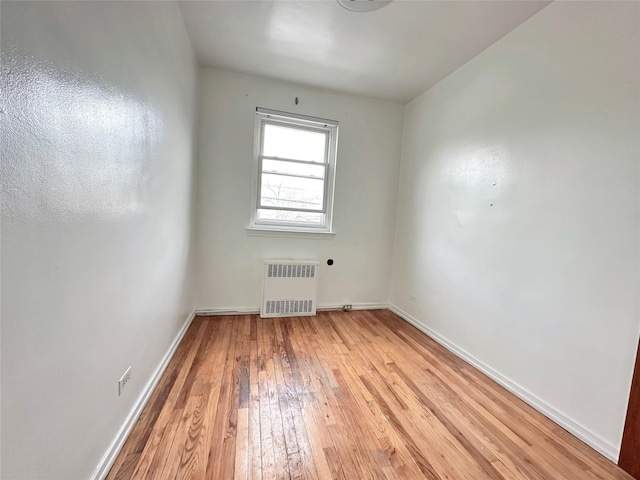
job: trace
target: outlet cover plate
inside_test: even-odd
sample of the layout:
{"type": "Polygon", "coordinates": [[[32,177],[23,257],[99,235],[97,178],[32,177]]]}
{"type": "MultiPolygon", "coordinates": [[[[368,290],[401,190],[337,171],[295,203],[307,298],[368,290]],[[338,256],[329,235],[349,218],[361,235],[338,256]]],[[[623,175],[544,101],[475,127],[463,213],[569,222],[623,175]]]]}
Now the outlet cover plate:
{"type": "Polygon", "coordinates": [[[130,365],[118,382],[118,395],[119,397],[122,393],[125,387],[130,380],[131,378],[131,371],[132,367],[130,365]]]}

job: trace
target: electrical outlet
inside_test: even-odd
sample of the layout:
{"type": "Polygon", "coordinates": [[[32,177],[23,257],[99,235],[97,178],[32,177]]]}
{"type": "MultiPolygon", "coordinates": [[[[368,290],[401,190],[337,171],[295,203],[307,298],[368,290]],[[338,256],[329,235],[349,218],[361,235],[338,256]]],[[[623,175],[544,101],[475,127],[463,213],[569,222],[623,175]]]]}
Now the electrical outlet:
{"type": "Polygon", "coordinates": [[[342,309],[344,312],[348,312],[352,310],[352,305],[350,304],[347,304],[343,305],[342,309]]]}
{"type": "Polygon", "coordinates": [[[125,387],[129,382],[131,378],[131,371],[132,367],[130,365],[118,382],[118,395],[119,397],[122,393],[125,387]]]}
{"type": "Polygon", "coordinates": [[[408,301],[415,304],[416,302],[416,296],[414,295],[409,295],[408,297],[408,301]]]}

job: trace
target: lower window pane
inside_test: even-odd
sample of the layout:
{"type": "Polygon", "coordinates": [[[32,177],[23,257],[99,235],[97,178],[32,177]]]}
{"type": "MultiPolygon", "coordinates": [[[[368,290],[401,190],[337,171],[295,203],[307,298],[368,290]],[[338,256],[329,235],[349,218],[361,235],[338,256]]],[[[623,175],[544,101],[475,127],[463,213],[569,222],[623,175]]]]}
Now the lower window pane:
{"type": "Polygon", "coordinates": [[[258,209],[258,219],[261,220],[297,223],[309,225],[324,225],[324,214],[320,213],[288,211],[282,210],[258,209]]]}
{"type": "Polygon", "coordinates": [[[311,179],[263,173],[262,176],[260,206],[298,208],[307,209],[322,209],[323,205],[324,181],[320,179],[311,179]]]}

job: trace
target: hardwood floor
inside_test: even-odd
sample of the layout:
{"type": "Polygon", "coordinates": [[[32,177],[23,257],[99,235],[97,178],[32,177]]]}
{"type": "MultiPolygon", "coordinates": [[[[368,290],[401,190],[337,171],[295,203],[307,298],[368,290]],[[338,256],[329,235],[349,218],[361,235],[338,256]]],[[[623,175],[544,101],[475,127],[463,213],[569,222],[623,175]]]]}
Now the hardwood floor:
{"type": "Polygon", "coordinates": [[[619,460],[619,465],[633,476],[640,478],[640,343],[639,343],[630,393],[629,401],[619,460]]]}
{"type": "Polygon", "coordinates": [[[190,328],[108,475],[108,479],[322,479],[535,479],[539,480],[630,479],[622,470],[388,310],[348,312],[323,312],[312,318],[262,319],[256,316],[197,317],[190,328]]]}

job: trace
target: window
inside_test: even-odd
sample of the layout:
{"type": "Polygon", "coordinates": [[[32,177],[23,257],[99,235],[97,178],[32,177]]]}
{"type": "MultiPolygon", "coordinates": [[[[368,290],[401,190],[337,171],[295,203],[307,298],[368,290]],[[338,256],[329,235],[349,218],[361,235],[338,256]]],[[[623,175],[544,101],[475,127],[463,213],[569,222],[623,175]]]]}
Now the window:
{"type": "Polygon", "coordinates": [[[250,228],[258,229],[283,230],[311,232],[331,232],[331,223],[337,140],[338,122],[258,108],[256,114],[253,192],[250,228]]]}

